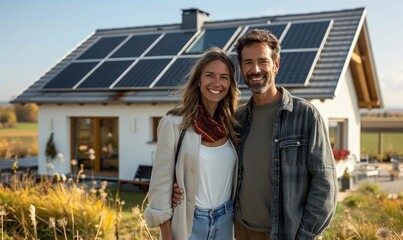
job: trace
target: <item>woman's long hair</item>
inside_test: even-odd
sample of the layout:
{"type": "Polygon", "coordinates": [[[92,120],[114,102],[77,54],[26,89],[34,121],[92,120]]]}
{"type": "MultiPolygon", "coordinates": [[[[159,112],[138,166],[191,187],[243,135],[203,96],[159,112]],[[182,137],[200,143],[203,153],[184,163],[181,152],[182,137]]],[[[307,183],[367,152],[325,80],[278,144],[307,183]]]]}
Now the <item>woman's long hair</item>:
{"type": "Polygon", "coordinates": [[[200,78],[203,71],[208,64],[213,61],[218,60],[222,61],[228,68],[230,76],[230,87],[227,94],[219,103],[216,110],[218,112],[220,107],[226,118],[226,122],[225,124],[228,130],[230,139],[234,142],[239,141],[239,137],[235,130],[235,126],[238,125],[234,117],[240,93],[235,76],[235,67],[233,62],[223,49],[214,47],[207,50],[192,68],[186,77],[187,81],[185,85],[181,87],[180,92],[183,92],[182,98],[177,105],[173,109],[169,110],[167,114],[178,115],[176,116],[182,115],[183,117],[182,129],[186,129],[192,126],[193,122],[196,117],[198,112],[197,110],[201,99],[200,82],[200,78]]]}

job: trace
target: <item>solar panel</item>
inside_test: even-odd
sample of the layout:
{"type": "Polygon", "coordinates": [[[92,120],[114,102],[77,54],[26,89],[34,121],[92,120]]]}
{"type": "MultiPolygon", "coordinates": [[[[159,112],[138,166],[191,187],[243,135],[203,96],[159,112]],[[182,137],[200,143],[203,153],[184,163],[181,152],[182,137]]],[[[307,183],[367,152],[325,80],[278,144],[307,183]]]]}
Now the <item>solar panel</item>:
{"type": "Polygon", "coordinates": [[[149,35],[141,35],[133,36],[112,55],[111,58],[135,57],[139,57],[153,42],[162,34],[151,34],[149,35]]]}
{"type": "MultiPolygon", "coordinates": [[[[250,31],[253,29],[260,29],[267,30],[273,34],[274,34],[279,40],[287,25],[285,24],[266,24],[262,25],[251,25],[246,28],[247,29],[246,32],[250,31]]],[[[231,52],[235,53],[236,51],[234,46],[233,45],[231,51],[231,52]]],[[[234,45],[236,44],[236,41],[234,41],[234,45]]],[[[241,37],[242,35],[238,36],[241,37]]]]}
{"type": "MultiPolygon", "coordinates": [[[[239,27],[227,27],[225,28],[208,28],[203,30],[200,35],[193,41],[195,34],[194,30],[139,33],[127,33],[123,36],[121,31],[117,31],[115,36],[112,32],[106,36],[102,36],[91,46],[75,59],[69,65],[46,84],[43,88],[47,90],[58,89],[75,89],[78,84],[77,89],[103,88],[122,89],[145,88],[159,88],[176,87],[184,81],[184,77],[188,74],[193,64],[204,51],[213,46],[224,48],[231,44],[238,32],[239,27]],[[101,59],[105,62],[92,72],[99,62],[91,59],[101,59]],[[170,64],[174,57],[178,57],[174,63],[170,64]],[[190,41],[194,42],[190,46],[190,41]],[[186,52],[182,50],[188,48],[186,52]]],[[[294,85],[301,86],[306,85],[330,28],[333,22],[325,21],[288,23],[258,24],[246,26],[243,32],[256,28],[269,30],[282,41],[282,47],[280,67],[276,82],[283,85],[294,85]]],[[[237,75],[240,87],[246,87],[240,72],[237,66],[237,75]]],[[[230,52],[236,66],[238,65],[235,52],[230,52]]]]}
{"type": "Polygon", "coordinates": [[[167,65],[172,59],[143,59],[138,62],[114,87],[114,89],[119,88],[142,87],[149,87],[150,85],[167,65]]]}
{"type": "Polygon", "coordinates": [[[238,55],[234,52],[231,52],[229,55],[233,62],[235,66],[235,80],[237,81],[238,85],[243,84],[244,84],[244,81],[241,75],[240,69],[238,63],[238,58],[237,60],[238,55]]]}
{"type": "Polygon", "coordinates": [[[328,31],[331,21],[322,21],[320,22],[313,22],[297,23],[293,23],[287,32],[281,44],[283,49],[288,49],[311,48],[319,48],[324,40],[328,31]]]}
{"type": "Polygon", "coordinates": [[[49,82],[42,88],[45,89],[55,89],[70,88],[70,89],[76,85],[89,71],[99,63],[97,62],[82,62],[80,63],[72,63],[60,72],[49,82]]]}
{"type": "Polygon", "coordinates": [[[198,58],[178,58],[168,70],[160,79],[155,85],[154,87],[175,87],[182,84],[184,81],[185,77],[189,72],[192,66],[198,58]]]}
{"type": "Polygon", "coordinates": [[[85,88],[109,88],[110,85],[128,68],[133,61],[106,61],[98,68],[86,79],[78,86],[78,89],[85,88]]]}
{"type": "Polygon", "coordinates": [[[81,55],[78,59],[100,59],[104,58],[122,42],[128,36],[116,36],[114,37],[103,37],[99,40],[81,55]]]}
{"type": "Polygon", "coordinates": [[[146,54],[146,56],[160,56],[173,55],[177,55],[178,53],[191,38],[195,33],[196,32],[181,32],[177,33],[168,33],[146,54]]]}
{"type": "MultiPolygon", "coordinates": [[[[306,85],[309,80],[312,71],[314,67],[314,63],[317,52],[313,51],[308,51],[304,52],[282,52],[280,58],[281,58],[279,71],[275,81],[277,84],[285,86],[302,86],[306,85]]],[[[236,65],[236,76],[238,81],[239,87],[243,88],[247,87],[241,73],[240,69],[238,65],[236,65]]],[[[232,54],[231,56],[232,60],[237,58],[237,54],[232,54]]]]}
{"type": "Polygon", "coordinates": [[[187,52],[188,53],[201,53],[213,46],[224,48],[237,29],[238,28],[221,28],[217,29],[206,29],[202,35],[197,39],[195,43],[187,52]]]}
{"type": "Polygon", "coordinates": [[[312,71],[314,67],[314,63],[317,52],[312,51],[310,52],[285,52],[281,53],[281,58],[279,71],[276,79],[276,83],[284,85],[299,85],[297,86],[305,85],[309,80],[312,71]]]}
{"type": "Polygon", "coordinates": [[[286,27],[288,25],[284,24],[278,24],[274,25],[270,24],[268,25],[264,25],[250,26],[248,31],[252,29],[262,29],[267,30],[274,34],[279,40],[281,36],[281,35],[286,27]]]}

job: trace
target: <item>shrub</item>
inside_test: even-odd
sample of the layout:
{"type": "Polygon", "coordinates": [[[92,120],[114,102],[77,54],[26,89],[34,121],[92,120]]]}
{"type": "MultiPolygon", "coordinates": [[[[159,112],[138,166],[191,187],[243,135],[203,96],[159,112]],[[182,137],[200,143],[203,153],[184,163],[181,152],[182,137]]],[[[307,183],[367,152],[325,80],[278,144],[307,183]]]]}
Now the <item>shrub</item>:
{"type": "Polygon", "coordinates": [[[17,121],[15,113],[11,111],[7,110],[5,111],[0,111],[0,122],[3,128],[9,128],[13,127],[16,123],[17,121]]]}
{"type": "Polygon", "coordinates": [[[386,193],[381,191],[379,185],[374,184],[362,185],[359,190],[348,197],[342,202],[338,203],[335,215],[329,227],[324,233],[324,239],[334,240],[351,239],[365,239],[369,240],[384,239],[390,239],[403,240],[403,200],[396,197],[389,197],[386,193]]]}

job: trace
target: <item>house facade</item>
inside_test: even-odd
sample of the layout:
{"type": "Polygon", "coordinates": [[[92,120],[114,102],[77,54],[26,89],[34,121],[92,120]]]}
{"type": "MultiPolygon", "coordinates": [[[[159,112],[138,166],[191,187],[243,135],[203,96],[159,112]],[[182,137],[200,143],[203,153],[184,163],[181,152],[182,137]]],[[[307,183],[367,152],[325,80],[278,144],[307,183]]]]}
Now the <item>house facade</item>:
{"type": "MultiPolygon", "coordinates": [[[[175,92],[194,61],[210,46],[217,46],[225,49],[235,61],[237,56],[232,46],[242,34],[253,28],[260,28],[272,31],[281,41],[282,48],[280,68],[275,84],[285,87],[293,94],[311,101],[319,110],[328,126],[332,143],[336,149],[347,149],[357,157],[360,153],[360,108],[382,108],[382,101],[369,38],[365,8],[324,12],[274,16],[211,22],[209,14],[198,9],[187,9],[182,11],[182,23],[128,28],[97,30],[76,46],[21,94],[13,100],[13,104],[35,103],[39,104],[38,121],[39,143],[38,174],[65,173],[76,173],[80,164],[84,166],[86,173],[114,179],[132,179],[139,164],[152,165],[157,138],[156,131],[159,120],[180,98],[175,92]],[[46,144],[52,132],[57,152],[61,152],[66,160],[45,158],[46,144]],[[95,150],[95,158],[89,159],[89,149],[95,150]],[[71,158],[77,160],[77,165],[70,165],[71,158]],[[49,168],[48,162],[54,163],[54,168],[49,168]]],[[[239,86],[242,93],[241,104],[247,101],[251,95],[238,70],[239,86]]]]}

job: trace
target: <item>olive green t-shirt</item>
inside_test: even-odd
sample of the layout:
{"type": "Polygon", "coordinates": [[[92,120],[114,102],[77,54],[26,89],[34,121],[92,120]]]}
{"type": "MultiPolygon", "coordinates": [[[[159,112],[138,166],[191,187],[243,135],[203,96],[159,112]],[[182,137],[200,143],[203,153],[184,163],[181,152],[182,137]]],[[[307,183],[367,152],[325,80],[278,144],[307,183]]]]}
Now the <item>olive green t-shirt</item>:
{"type": "Polygon", "coordinates": [[[239,193],[239,208],[236,214],[238,220],[245,226],[255,231],[265,232],[269,232],[271,223],[270,219],[271,197],[272,146],[273,120],[279,108],[281,100],[267,105],[254,106],[252,112],[252,121],[250,131],[245,143],[243,159],[243,166],[244,166],[241,185],[239,193]]]}

